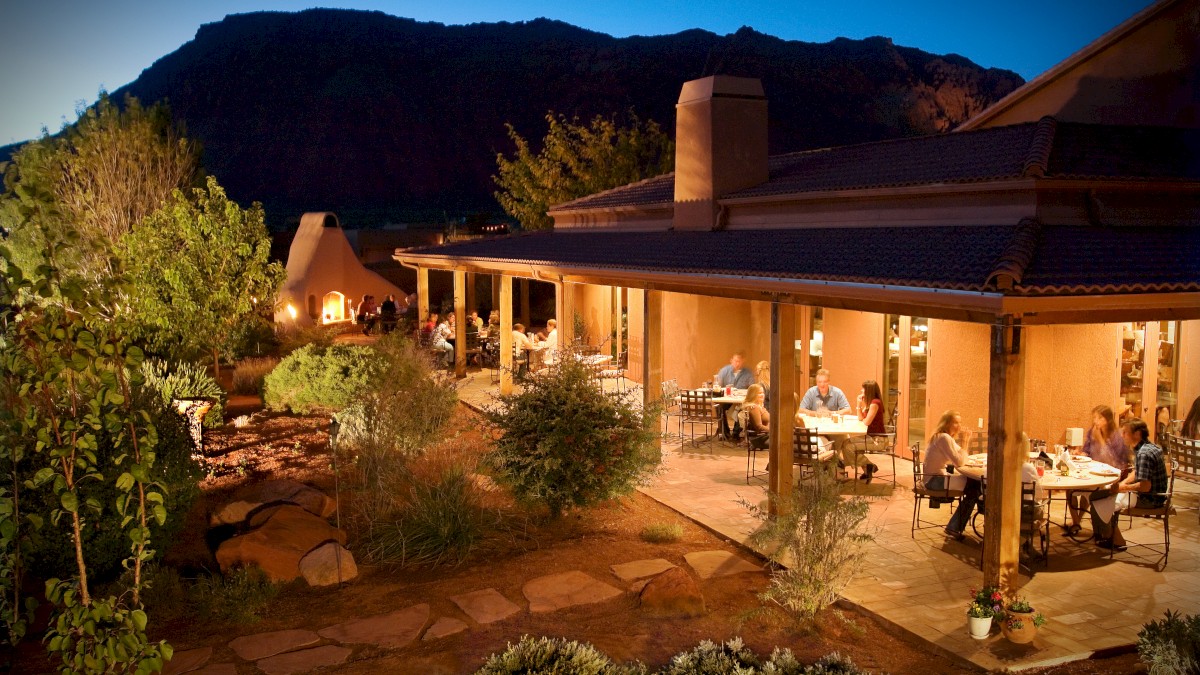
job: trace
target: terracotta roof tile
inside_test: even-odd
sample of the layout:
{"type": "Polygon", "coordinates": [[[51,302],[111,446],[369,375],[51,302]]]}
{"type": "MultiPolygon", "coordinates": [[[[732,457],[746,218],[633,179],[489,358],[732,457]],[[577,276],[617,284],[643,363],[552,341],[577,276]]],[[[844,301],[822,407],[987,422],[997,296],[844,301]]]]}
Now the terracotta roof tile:
{"type": "Polygon", "coordinates": [[[1025,222],[1011,226],[882,227],[869,229],[826,228],[684,232],[546,232],[459,243],[407,252],[474,260],[779,279],[784,278],[880,284],[975,291],[996,291],[995,278],[1000,271],[1015,278],[1017,284],[1006,293],[1018,295],[1048,295],[1200,290],[1200,227],[1102,227],[1048,226],[1025,222]]]}
{"type": "MultiPolygon", "coordinates": [[[[727,199],[801,194],[814,192],[1019,179],[1023,177],[1200,181],[1200,130],[1070,123],[1048,117],[1036,122],[962,132],[805,151],[770,157],[768,182],[723,196],[727,199]]],[[[606,208],[671,203],[674,191],[674,174],[667,174],[555,206],[552,211],[568,208],[606,208]]]]}

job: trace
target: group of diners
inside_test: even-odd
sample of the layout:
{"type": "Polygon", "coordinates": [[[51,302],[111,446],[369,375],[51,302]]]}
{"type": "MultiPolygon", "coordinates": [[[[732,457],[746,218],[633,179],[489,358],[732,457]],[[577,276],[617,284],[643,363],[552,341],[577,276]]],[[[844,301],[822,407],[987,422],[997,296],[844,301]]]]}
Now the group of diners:
{"type": "MultiPolygon", "coordinates": [[[[527,332],[525,324],[515,322],[512,327],[512,350],[517,376],[524,376],[531,368],[552,365],[557,357],[558,345],[557,321],[549,318],[543,330],[527,332]],[[542,358],[536,359],[532,356],[536,354],[542,358]]],[[[418,327],[418,341],[433,351],[447,368],[453,368],[457,330],[455,312],[447,312],[443,318],[438,312],[431,312],[418,327]]],[[[468,343],[478,341],[481,349],[498,362],[499,356],[500,315],[498,310],[493,310],[486,323],[476,310],[468,312],[466,328],[468,343]]]]}
{"type": "MultiPolygon", "coordinates": [[[[1141,418],[1131,417],[1119,425],[1110,406],[1100,405],[1093,408],[1091,424],[1082,446],[1070,448],[1071,454],[1088,458],[1115,468],[1120,472],[1111,483],[1094,490],[1068,491],[1066,497],[1071,523],[1064,525],[1067,535],[1076,536],[1080,530],[1082,514],[1089,511],[1096,546],[1108,550],[1125,550],[1125,540],[1118,526],[1118,514],[1130,508],[1153,509],[1163,506],[1168,485],[1168,473],[1163,449],[1151,441],[1150,427],[1141,418]]],[[[979,501],[981,483],[955,470],[967,463],[971,432],[962,428],[960,414],[947,410],[941,417],[929,441],[922,467],[926,487],[932,490],[962,490],[962,496],[945,529],[946,535],[961,541],[966,537],[965,530],[979,501]]],[[[1189,412],[1190,428],[1185,420],[1184,435],[1200,433],[1200,397],[1189,412]]],[[[1022,482],[1041,486],[1037,468],[1030,458],[1022,467],[1022,482]]]]}
{"type": "Polygon", "coordinates": [[[394,329],[401,315],[407,313],[416,301],[415,294],[403,296],[398,300],[394,294],[388,294],[382,303],[377,303],[374,295],[366,294],[355,309],[354,315],[356,323],[361,324],[363,335],[369,335],[378,326],[385,335],[394,329]]]}
{"type": "MultiPolygon", "coordinates": [[[[755,449],[765,449],[769,441],[770,415],[768,409],[770,398],[770,378],[769,361],[759,361],[752,373],[746,366],[743,353],[735,352],[728,363],[714,375],[712,385],[719,388],[729,387],[747,391],[740,406],[733,403],[718,403],[718,423],[721,435],[728,440],[737,441],[743,431],[749,435],[748,441],[755,449]],[[745,413],[746,429],[742,430],[737,418],[738,409],[745,413]]],[[[823,417],[854,414],[865,425],[867,437],[880,437],[886,434],[882,396],[878,383],[873,380],[864,381],[853,408],[841,388],[831,385],[829,370],[819,369],[815,377],[815,384],[806,391],[802,398],[793,393],[793,397],[797,400],[794,422],[796,427],[805,428],[805,417],[823,417]]],[[[869,484],[878,468],[862,453],[856,452],[849,438],[843,438],[836,443],[822,437],[822,445],[833,449],[838,456],[839,470],[856,464],[862,470],[860,478],[869,484]]]]}

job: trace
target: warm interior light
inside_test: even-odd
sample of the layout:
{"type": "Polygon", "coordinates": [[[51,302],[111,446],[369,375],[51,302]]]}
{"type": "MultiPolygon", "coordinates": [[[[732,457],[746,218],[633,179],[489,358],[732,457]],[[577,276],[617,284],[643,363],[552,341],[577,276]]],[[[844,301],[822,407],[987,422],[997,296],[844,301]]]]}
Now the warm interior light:
{"type": "Polygon", "coordinates": [[[287,311],[293,321],[297,318],[297,310],[290,302],[287,306],[287,311]]]}

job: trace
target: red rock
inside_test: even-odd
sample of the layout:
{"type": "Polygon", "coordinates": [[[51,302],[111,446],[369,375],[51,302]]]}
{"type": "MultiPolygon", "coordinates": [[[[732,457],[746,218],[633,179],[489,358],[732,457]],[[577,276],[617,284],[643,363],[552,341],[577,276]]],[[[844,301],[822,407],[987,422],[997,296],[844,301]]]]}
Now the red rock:
{"type": "Polygon", "coordinates": [[[336,509],[336,502],[319,490],[295,481],[283,479],[271,479],[252,484],[235,493],[232,500],[211,516],[210,525],[231,524],[237,525],[244,523],[250,514],[263,507],[275,504],[289,504],[298,506],[315,515],[325,518],[332,516],[336,509]]]}
{"type": "Polygon", "coordinates": [[[335,541],[343,545],[347,542],[344,532],[330,525],[323,519],[297,506],[286,506],[278,509],[270,519],[255,531],[228,539],[219,546],[215,557],[224,573],[241,566],[254,565],[263,570],[271,581],[289,581],[302,575],[298,565],[307,553],[327,542],[335,541]]]}
{"type": "Polygon", "coordinates": [[[650,579],[639,595],[640,604],[644,611],[659,616],[697,617],[705,613],[704,598],[695,581],[685,569],[677,567],[668,570],[650,579]]]}

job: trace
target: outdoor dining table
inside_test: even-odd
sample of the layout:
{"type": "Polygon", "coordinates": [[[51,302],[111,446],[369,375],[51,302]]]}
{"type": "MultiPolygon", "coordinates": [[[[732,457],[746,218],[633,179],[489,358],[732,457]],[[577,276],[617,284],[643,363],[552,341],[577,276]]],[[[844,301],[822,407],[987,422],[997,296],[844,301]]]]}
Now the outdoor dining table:
{"type": "MultiPolygon", "coordinates": [[[[1099,489],[1120,479],[1120,471],[1114,467],[1098,461],[1073,456],[1072,461],[1075,465],[1067,476],[1060,475],[1056,469],[1047,468],[1044,476],[1039,478],[1040,487],[1044,492],[1067,491],[1089,491],[1099,489]]],[[[965,477],[975,480],[981,480],[986,472],[986,454],[976,454],[970,456],[963,466],[958,467],[957,471],[965,477]]],[[[1030,452],[1030,460],[1036,459],[1039,455],[1030,452]]]]}
{"type": "Polygon", "coordinates": [[[825,417],[802,415],[805,428],[815,429],[819,436],[836,437],[860,436],[867,434],[867,425],[855,415],[842,415],[839,419],[832,416],[825,417]]]}

